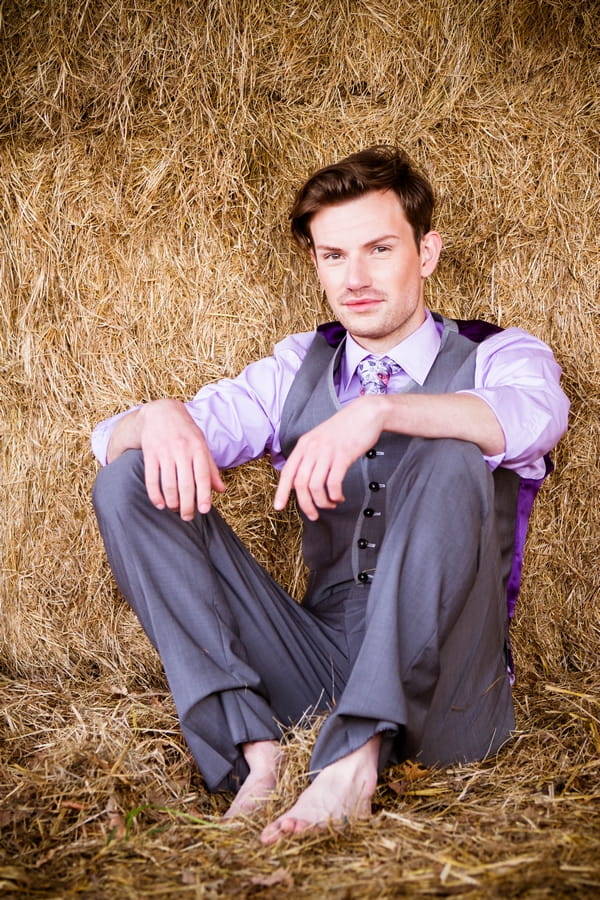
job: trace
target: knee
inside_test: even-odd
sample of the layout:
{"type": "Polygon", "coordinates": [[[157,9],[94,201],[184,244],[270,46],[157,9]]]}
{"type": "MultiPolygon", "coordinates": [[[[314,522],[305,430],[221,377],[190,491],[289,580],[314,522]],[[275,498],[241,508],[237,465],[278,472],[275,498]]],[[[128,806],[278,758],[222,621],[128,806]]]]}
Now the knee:
{"type": "Polygon", "coordinates": [[[449,497],[454,498],[454,502],[460,502],[460,498],[477,498],[482,516],[485,516],[493,504],[493,481],[491,472],[484,459],[480,448],[473,443],[458,439],[443,438],[439,439],[425,439],[413,442],[411,457],[408,463],[412,469],[414,477],[418,479],[423,490],[439,491],[447,502],[449,497]]]}
{"type": "Polygon", "coordinates": [[[144,464],[142,452],[138,450],[129,450],[99,471],[96,477],[92,493],[93,505],[98,518],[104,518],[111,513],[126,506],[130,506],[134,498],[141,496],[146,496],[144,477],[144,464]]]}
{"type": "Polygon", "coordinates": [[[425,454],[428,458],[430,467],[447,478],[461,478],[469,481],[482,480],[486,481],[490,472],[480,449],[472,442],[451,438],[443,438],[426,441],[425,454]]]}
{"type": "Polygon", "coordinates": [[[489,474],[489,470],[479,447],[472,442],[451,438],[439,438],[435,439],[423,439],[417,442],[415,449],[420,470],[426,469],[445,478],[458,478],[486,480],[489,474]]]}
{"type": "Polygon", "coordinates": [[[468,441],[452,438],[436,438],[434,439],[423,439],[419,441],[416,450],[418,455],[422,458],[423,462],[443,471],[449,470],[476,469],[484,463],[481,451],[475,444],[468,441]]]}
{"type": "Polygon", "coordinates": [[[441,442],[445,445],[441,449],[445,465],[444,476],[447,481],[463,488],[479,500],[481,516],[485,518],[493,507],[494,490],[492,473],[484,459],[481,449],[474,443],[462,440],[446,439],[441,442]]]}

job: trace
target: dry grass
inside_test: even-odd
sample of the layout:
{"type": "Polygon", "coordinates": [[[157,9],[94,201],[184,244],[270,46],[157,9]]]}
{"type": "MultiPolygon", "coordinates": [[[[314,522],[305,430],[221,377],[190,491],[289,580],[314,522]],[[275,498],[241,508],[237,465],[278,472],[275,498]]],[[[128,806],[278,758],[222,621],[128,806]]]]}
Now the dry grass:
{"type": "MultiPolygon", "coordinates": [[[[3,509],[0,638],[3,707],[0,887],[6,897],[278,897],[287,894],[341,898],[411,896],[524,897],[597,896],[600,886],[598,650],[600,423],[598,298],[600,253],[598,221],[600,66],[600,6],[596,0],[319,0],[145,1],[10,0],[0,3],[0,479],[3,509]],[[286,217],[294,188],[314,167],[369,143],[398,140],[428,169],[441,199],[437,223],[445,238],[444,258],[430,286],[430,305],[450,315],[481,316],[531,329],[554,347],[572,403],[571,429],[556,453],[557,470],[538,500],[528,546],[525,581],[514,630],[519,676],[517,737],[493,762],[441,772],[394,769],[378,793],[375,819],[344,834],[324,834],[266,851],[257,843],[258,822],[224,830],[213,817],[226,801],[208,796],[182,742],[157,659],[112,585],[88,501],[96,466],[89,453],[89,433],[96,420],[142,398],[191,395],[203,381],[235,373],[289,331],[308,329],[327,315],[308,268],[289,245],[286,217]]],[[[272,473],[258,462],[228,476],[229,490],[221,504],[260,559],[299,594],[302,583],[295,516],[271,513],[272,473]]],[[[290,760],[279,804],[289,799],[308,755],[312,728],[290,736],[290,760]]]]}

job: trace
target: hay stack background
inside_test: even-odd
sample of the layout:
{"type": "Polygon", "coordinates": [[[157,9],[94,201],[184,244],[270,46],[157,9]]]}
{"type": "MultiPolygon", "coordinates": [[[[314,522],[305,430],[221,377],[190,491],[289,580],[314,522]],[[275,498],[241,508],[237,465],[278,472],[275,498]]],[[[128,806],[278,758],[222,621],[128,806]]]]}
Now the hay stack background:
{"type": "MultiPolygon", "coordinates": [[[[2,486],[1,693],[5,716],[1,739],[0,884],[5,896],[83,897],[359,896],[595,896],[600,884],[597,855],[600,748],[598,687],[599,359],[598,343],[599,3],[528,0],[344,0],[232,0],[227,2],[18,0],[0,4],[0,358],[2,486]],[[441,199],[436,223],[446,239],[442,263],[428,290],[431,306],[447,314],[482,317],[531,329],[554,347],[572,404],[571,429],[554,456],[558,468],[537,502],[528,546],[525,581],[513,633],[518,663],[518,737],[494,761],[439,773],[396,769],[378,793],[378,816],[344,836],[321,835],[267,852],[257,845],[257,822],[227,832],[202,816],[223,810],[225,801],[207,796],[179,735],[159,663],[111,582],[88,499],[96,468],[88,447],[92,424],[134,402],[166,395],[191,396],[204,381],[235,373],[292,330],[307,330],[328,317],[308,266],[290,247],[286,217],[295,187],[316,167],[367,144],[400,142],[429,173],[441,199]]],[[[303,580],[294,514],[273,515],[269,509],[274,477],[258,462],[231,476],[222,507],[263,563],[300,593],[303,580]]],[[[307,755],[311,733],[298,732],[280,804],[288,803],[307,755]]]]}

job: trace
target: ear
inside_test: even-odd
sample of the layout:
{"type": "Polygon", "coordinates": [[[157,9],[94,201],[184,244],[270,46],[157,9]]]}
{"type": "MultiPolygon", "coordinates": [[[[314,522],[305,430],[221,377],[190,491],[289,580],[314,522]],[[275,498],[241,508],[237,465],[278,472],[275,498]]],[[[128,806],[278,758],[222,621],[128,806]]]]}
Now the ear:
{"type": "Polygon", "coordinates": [[[421,275],[425,278],[432,274],[437,265],[442,248],[442,240],[440,234],[434,231],[430,231],[424,235],[421,241],[421,248],[420,252],[421,260],[421,275]]]}

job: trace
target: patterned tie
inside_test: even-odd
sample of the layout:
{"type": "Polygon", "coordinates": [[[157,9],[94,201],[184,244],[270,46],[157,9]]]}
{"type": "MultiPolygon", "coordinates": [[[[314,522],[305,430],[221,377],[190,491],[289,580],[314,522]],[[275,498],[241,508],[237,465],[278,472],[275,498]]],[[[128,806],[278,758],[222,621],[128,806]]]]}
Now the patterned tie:
{"type": "Polygon", "coordinates": [[[401,371],[401,367],[391,359],[385,356],[379,359],[371,356],[362,360],[358,365],[356,370],[360,381],[360,395],[371,394],[386,394],[389,381],[391,376],[401,371]]]}

